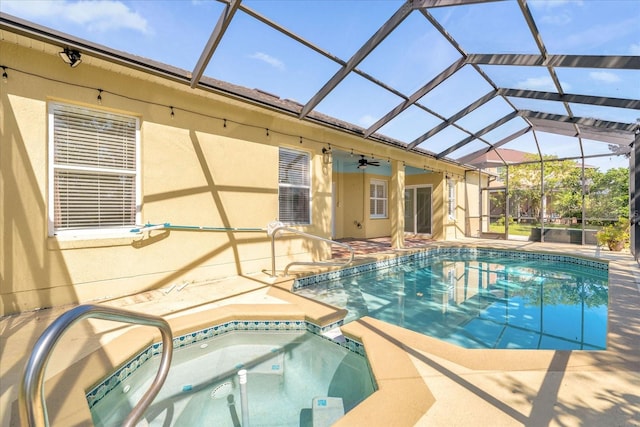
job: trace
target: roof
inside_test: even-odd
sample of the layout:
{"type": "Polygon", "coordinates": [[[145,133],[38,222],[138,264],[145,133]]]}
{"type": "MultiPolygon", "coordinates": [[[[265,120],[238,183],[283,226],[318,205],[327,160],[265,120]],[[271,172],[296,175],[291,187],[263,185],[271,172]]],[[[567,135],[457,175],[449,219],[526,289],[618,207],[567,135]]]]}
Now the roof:
{"type": "MultiPolygon", "coordinates": [[[[100,39],[89,31],[84,33],[60,17],[48,21],[39,14],[29,14],[27,3],[6,1],[1,4],[0,28],[48,39],[56,44],[171,78],[196,89],[218,91],[291,114],[301,119],[337,127],[377,143],[389,144],[444,160],[465,164],[482,154],[499,148],[522,149],[563,158],[611,158],[626,154],[640,133],[640,28],[640,3],[621,0],[579,2],[444,0],[330,2],[225,1],[181,3],[169,41],[179,49],[161,49],[158,55],[178,63],[167,63],[132,52],[150,47],[154,37],[140,38],[132,45],[128,36],[125,52],[78,37],[85,35],[100,39]],[[6,14],[7,10],[56,27],[50,29],[6,14]],[[189,61],[179,60],[182,50],[195,53],[189,61]],[[66,28],[82,34],[59,33],[66,28]],[[190,73],[180,66],[186,63],[192,67],[190,73]],[[287,56],[291,63],[279,60],[287,56]]],[[[174,3],[117,2],[151,22],[151,11],[174,7],[174,3]]],[[[104,34],[104,41],[117,42],[113,34],[104,34]]]]}
{"type": "Polygon", "coordinates": [[[501,148],[497,148],[497,149],[484,153],[468,162],[481,168],[501,166],[505,164],[515,164],[525,162],[530,160],[531,153],[529,153],[517,150],[501,148]]]}

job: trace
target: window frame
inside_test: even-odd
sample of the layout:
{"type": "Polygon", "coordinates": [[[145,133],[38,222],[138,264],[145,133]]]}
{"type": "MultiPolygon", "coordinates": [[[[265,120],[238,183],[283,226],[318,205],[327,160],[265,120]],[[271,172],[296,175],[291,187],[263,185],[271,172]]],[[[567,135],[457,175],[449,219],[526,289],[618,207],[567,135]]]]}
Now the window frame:
{"type": "Polygon", "coordinates": [[[448,199],[447,202],[448,215],[449,219],[454,220],[456,219],[456,183],[454,179],[449,177],[447,180],[448,199]]]}
{"type": "Polygon", "coordinates": [[[375,179],[371,179],[369,183],[369,215],[370,219],[384,219],[388,218],[388,184],[386,180],[375,179]],[[383,201],[384,212],[379,214],[377,207],[378,206],[377,201],[383,201]],[[380,185],[384,190],[384,197],[378,197],[377,194],[378,194],[377,189],[380,185]],[[375,188],[372,194],[372,186],[376,187],[375,188]],[[374,208],[374,212],[372,212],[372,207],[374,208]]]}
{"type": "Polygon", "coordinates": [[[312,225],[312,155],[307,151],[294,149],[286,147],[279,147],[278,152],[278,220],[284,224],[291,225],[312,225]],[[283,188],[289,188],[306,190],[306,196],[308,201],[306,209],[306,214],[307,218],[283,218],[283,213],[281,209],[283,188]],[[282,170],[281,155],[283,151],[296,155],[301,155],[305,159],[306,169],[306,179],[308,183],[287,183],[279,181],[282,170]]]}
{"type": "Polygon", "coordinates": [[[141,204],[142,196],[141,184],[142,180],[141,166],[141,141],[140,118],[130,114],[125,114],[63,102],[50,102],[47,107],[48,133],[48,152],[47,156],[48,174],[48,192],[47,229],[48,237],[80,239],[109,238],[123,236],[130,236],[130,230],[142,222],[141,204]],[[77,165],[61,162],[56,162],[56,154],[55,121],[56,109],[61,108],[81,110],[84,114],[104,117],[120,117],[135,123],[134,142],[135,151],[134,160],[135,169],[130,171],[120,168],[114,168],[77,165]],[[62,229],[56,229],[56,173],[60,170],[84,173],[91,176],[107,175],[122,176],[126,175],[133,177],[133,190],[129,193],[134,199],[135,209],[134,220],[132,224],[104,226],[98,225],[78,228],[62,229]]]}

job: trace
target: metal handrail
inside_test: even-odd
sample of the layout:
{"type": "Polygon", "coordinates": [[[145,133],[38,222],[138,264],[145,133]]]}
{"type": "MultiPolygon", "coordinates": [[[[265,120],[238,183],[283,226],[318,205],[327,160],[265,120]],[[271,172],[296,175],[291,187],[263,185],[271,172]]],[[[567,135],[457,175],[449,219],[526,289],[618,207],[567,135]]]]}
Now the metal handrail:
{"type": "Polygon", "coordinates": [[[279,223],[271,223],[268,228],[268,232],[271,236],[271,247],[272,269],[271,277],[276,278],[275,267],[275,239],[278,233],[285,231],[302,236],[340,246],[350,250],[350,259],[346,262],[330,262],[310,261],[312,262],[296,261],[292,262],[287,265],[284,270],[284,275],[287,276],[289,268],[294,265],[312,265],[335,266],[346,266],[353,262],[354,256],[354,249],[349,245],[344,243],[338,242],[307,233],[286,226],[279,223]]]}
{"type": "Polygon", "coordinates": [[[49,425],[44,392],[44,373],[52,351],[59,340],[69,327],[81,320],[88,318],[95,318],[156,327],[161,331],[163,345],[161,362],[156,376],[150,387],[124,421],[122,426],[133,427],[157,395],[165,380],[169,370],[173,351],[173,341],[171,329],[167,321],[160,317],[105,306],[91,305],[81,305],[65,313],[56,319],[43,333],[35,344],[25,369],[19,395],[19,406],[20,416],[24,425],[40,427],[49,425]]]}

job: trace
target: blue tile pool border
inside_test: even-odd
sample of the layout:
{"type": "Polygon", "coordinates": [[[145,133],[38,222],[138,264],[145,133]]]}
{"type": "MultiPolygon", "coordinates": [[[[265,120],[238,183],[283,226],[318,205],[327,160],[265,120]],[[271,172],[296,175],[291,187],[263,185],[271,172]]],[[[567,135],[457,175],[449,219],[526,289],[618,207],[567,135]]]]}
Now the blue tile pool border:
{"type": "MultiPolygon", "coordinates": [[[[363,357],[367,357],[363,344],[343,335],[340,340],[333,340],[322,334],[343,325],[343,319],[323,327],[304,320],[233,320],[173,338],[174,350],[187,347],[208,339],[216,337],[232,332],[253,332],[260,331],[272,333],[283,332],[310,332],[363,357]]],[[[162,352],[162,343],[158,342],[150,345],[136,354],[121,367],[101,381],[85,394],[90,410],[107,395],[154,356],[160,356],[162,352]]]]}
{"type": "Polygon", "coordinates": [[[377,270],[381,270],[407,263],[445,256],[472,257],[485,257],[524,260],[537,260],[557,262],[575,266],[581,266],[608,273],[609,267],[608,262],[576,257],[567,255],[499,249],[460,247],[435,247],[425,249],[417,252],[397,257],[385,259],[374,262],[308,276],[297,278],[294,282],[292,289],[294,292],[301,289],[321,282],[349,277],[360,273],[377,270]]]}

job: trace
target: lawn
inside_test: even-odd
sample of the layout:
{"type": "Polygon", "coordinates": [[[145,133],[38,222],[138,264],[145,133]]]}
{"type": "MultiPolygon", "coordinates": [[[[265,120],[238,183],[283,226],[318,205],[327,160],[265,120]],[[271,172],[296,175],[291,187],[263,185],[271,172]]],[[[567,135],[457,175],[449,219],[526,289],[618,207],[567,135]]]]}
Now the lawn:
{"type": "MultiPolygon", "coordinates": [[[[539,227],[539,225],[533,224],[527,224],[522,223],[518,224],[509,224],[509,235],[529,236],[532,228],[539,227]]],[[[580,224],[569,226],[562,224],[545,224],[545,228],[563,228],[582,229],[580,224]]],[[[489,232],[500,233],[504,233],[505,229],[504,225],[497,224],[493,223],[495,224],[490,224],[489,232]]],[[[601,226],[588,225],[586,229],[600,230],[601,226]]]]}

